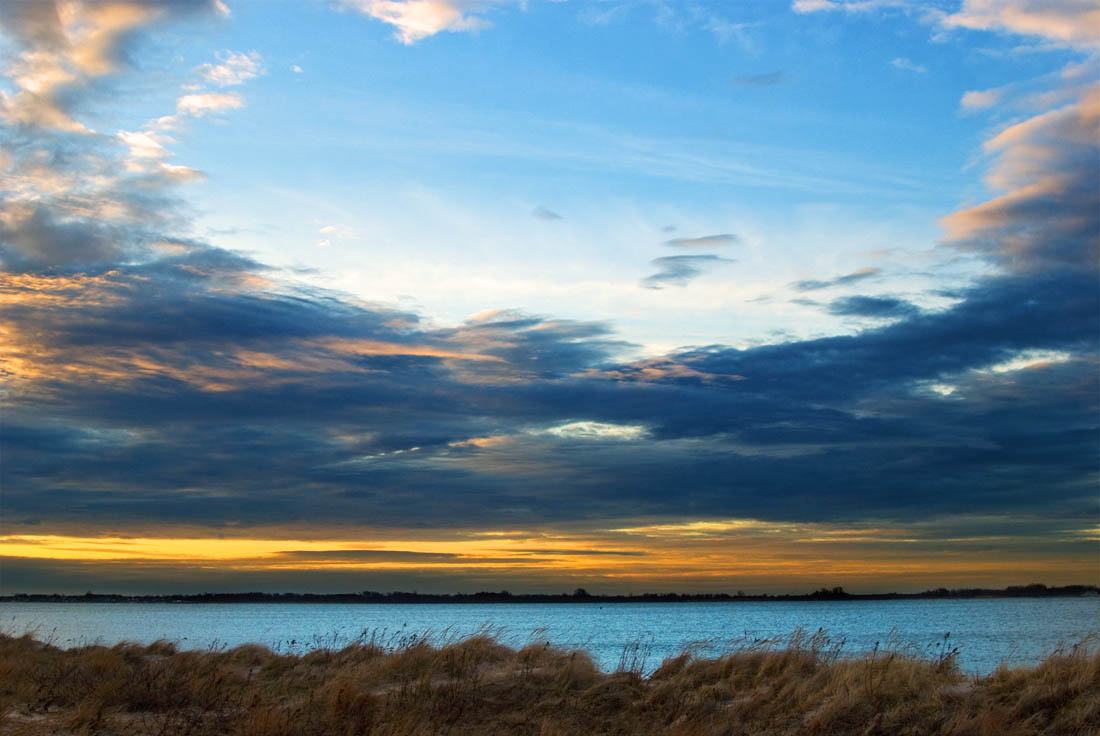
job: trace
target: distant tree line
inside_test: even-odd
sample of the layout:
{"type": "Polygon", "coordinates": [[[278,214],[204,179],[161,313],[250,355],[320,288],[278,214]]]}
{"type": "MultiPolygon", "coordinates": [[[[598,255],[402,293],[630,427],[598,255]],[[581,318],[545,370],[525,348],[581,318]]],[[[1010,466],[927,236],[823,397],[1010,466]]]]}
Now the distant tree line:
{"type": "Polygon", "coordinates": [[[842,587],[822,588],[809,594],[785,594],[779,595],[734,593],[650,593],[623,595],[596,595],[580,587],[571,593],[531,593],[515,594],[508,591],[442,594],[397,591],[386,593],[367,591],[355,593],[277,593],[255,592],[146,595],[98,594],[90,591],[82,595],[21,593],[0,597],[0,602],[137,603],[367,603],[375,604],[502,603],[621,603],[793,601],[838,601],[861,600],[1055,597],[1100,596],[1100,587],[1083,585],[1049,586],[1037,583],[1000,589],[967,588],[959,589],[938,588],[918,593],[855,594],[846,592],[842,587]]]}

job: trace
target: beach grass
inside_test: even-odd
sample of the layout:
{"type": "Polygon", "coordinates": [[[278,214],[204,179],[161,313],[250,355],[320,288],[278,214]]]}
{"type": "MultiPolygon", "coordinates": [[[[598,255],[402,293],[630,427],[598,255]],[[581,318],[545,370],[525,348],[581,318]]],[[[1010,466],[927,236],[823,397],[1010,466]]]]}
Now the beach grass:
{"type": "Polygon", "coordinates": [[[842,646],[823,633],[798,631],[783,639],[744,640],[720,656],[701,656],[691,649],[647,669],[643,648],[625,649],[616,672],[601,672],[585,652],[564,650],[539,640],[517,649],[504,646],[490,631],[440,644],[437,637],[403,636],[398,639],[367,636],[348,646],[320,648],[302,654],[284,653],[256,644],[184,652],[171,642],[59,648],[30,636],[0,635],[0,733],[14,736],[56,734],[307,736],[319,735],[524,734],[543,736],[583,734],[771,735],[792,734],[901,734],[1097,736],[1100,731],[1100,657],[1094,639],[1058,649],[1037,666],[999,669],[984,676],[962,674],[947,643],[928,652],[892,642],[858,656],[842,656],[842,646]]]}

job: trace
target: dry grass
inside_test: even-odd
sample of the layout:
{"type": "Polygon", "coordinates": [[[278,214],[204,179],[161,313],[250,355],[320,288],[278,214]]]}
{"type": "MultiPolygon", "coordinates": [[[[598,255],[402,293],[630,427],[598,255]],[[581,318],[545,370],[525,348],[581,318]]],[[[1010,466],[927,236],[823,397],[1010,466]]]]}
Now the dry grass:
{"type": "Polygon", "coordinates": [[[1100,732],[1100,653],[1089,643],[1056,652],[1037,667],[999,670],[981,678],[960,674],[950,652],[923,658],[896,644],[856,659],[840,658],[840,648],[823,634],[796,633],[787,640],[748,641],[716,659],[697,658],[690,652],[665,660],[654,673],[643,677],[637,648],[625,653],[618,673],[600,673],[588,655],[536,643],[513,651],[486,633],[435,647],[418,636],[384,644],[370,639],[341,649],[322,649],[299,656],[279,654],[257,644],[206,652],[179,652],[172,644],[93,646],[62,650],[29,637],[0,636],[0,734],[72,734],[292,736],[330,735],[500,734],[674,734],[678,735],[893,734],[1097,736],[1100,732]]]}

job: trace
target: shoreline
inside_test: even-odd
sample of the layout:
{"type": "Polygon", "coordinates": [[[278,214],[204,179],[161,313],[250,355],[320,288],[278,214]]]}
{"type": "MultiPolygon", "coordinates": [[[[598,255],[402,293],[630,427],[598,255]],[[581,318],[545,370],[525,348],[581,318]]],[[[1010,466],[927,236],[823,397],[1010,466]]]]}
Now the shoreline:
{"type": "Polygon", "coordinates": [[[1100,597],[1100,587],[1093,585],[1073,585],[1051,586],[1034,584],[993,589],[940,589],[918,593],[848,593],[841,587],[800,594],[788,593],[777,595],[736,593],[644,593],[637,595],[606,595],[592,594],[580,589],[573,593],[510,593],[506,591],[469,593],[412,593],[397,591],[386,593],[367,591],[359,593],[275,593],[253,592],[227,593],[194,593],[163,595],[133,595],[117,593],[87,593],[80,595],[57,593],[18,593],[0,596],[0,603],[91,603],[274,604],[282,603],[387,605],[404,604],[434,605],[497,604],[571,604],[577,605],[647,603],[786,603],[884,601],[964,601],[1011,598],[1100,597]]]}
{"type": "Polygon", "coordinates": [[[684,603],[801,602],[817,602],[949,600],[1032,598],[1100,597],[1100,587],[1087,585],[1051,586],[1034,584],[1000,589],[975,588],[950,590],[943,588],[916,593],[878,593],[864,594],[848,593],[841,588],[823,589],[807,594],[761,595],[717,593],[648,593],[637,595],[598,595],[579,589],[572,594],[490,592],[439,594],[394,591],[389,593],[366,591],[355,593],[287,593],[241,592],[156,595],[101,594],[90,592],[82,595],[21,593],[0,596],[0,603],[100,603],[257,604],[274,603],[345,604],[564,604],[684,603]]]}

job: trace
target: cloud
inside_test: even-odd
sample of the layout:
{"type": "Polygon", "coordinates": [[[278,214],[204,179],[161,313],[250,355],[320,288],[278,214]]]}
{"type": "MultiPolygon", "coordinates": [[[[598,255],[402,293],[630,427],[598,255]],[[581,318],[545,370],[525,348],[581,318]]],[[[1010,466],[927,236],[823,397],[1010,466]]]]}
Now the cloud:
{"type": "Polygon", "coordinates": [[[984,144],[987,152],[995,158],[986,180],[991,187],[1003,193],[989,201],[942,218],[949,244],[963,251],[981,254],[1005,269],[1020,272],[1038,272],[1062,266],[1096,271],[1100,253],[1100,221],[1096,216],[1096,203],[1100,198],[1100,183],[1095,164],[1100,152],[1097,133],[1100,128],[1100,84],[1094,84],[1075,102],[1008,126],[984,144]]]}
{"type": "Polygon", "coordinates": [[[218,113],[230,109],[240,108],[243,104],[241,99],[237,94],[214,93],[201,93],[181,96],[177,103],[177,113],[194,117],[203,117],[212,113],[218,113]]]}
{"type": "Polygon", "coordinates": [[[797,13],[810,13],[826,11],[839,11],[857,13],[890,8],[921,11],[926,19],[936,22],[946,29],[964,28],[974,30],[998,31],[1028,36],[1037,36],[1052,42],[1086,49],[1100,47],[1100,11],[1091,0],[963,0],[961,8],[952,14],[911,0],[794,0],[792,10],[797,13]]]}
{"type": "Polygon", "coordinates": [[[330,246],[335,242],[340,242],[348,240],[356,240],[360,238],[355,230],[344,225],[338,224],[327,224],[318,228],[318,233],[321,237],[316,244],[319,247],[326,247],[330,246]]]}
{"type": "Polygon", "coordinates": [[[840,276],[827,280],[803,280],[795,282],[790,286],[799,291],[810,291],[817,290],[856,283],[875,276],[880,273],[880,269],[869,267],[865,267],[854,272],[840,276]]]}
{"type": "Polygon", "coordinates": [[[648,553],[644,551],[634,550],[596,549],[539,549],[523,548],[523,551],[528,554],[550,556],[620,556],[635,557],[646,556],[648,553]]]}
{"type": "Polygon", "coordinates": [[[144,158],[159,159],[167,157],[169,153],[163,144],[164,137],[148,131],[120,131],[116,134],[122,142],[127,145],[130,151],[130,156],[134,158],[144,158]]]}
{"type": "Polygon", "coordinates": [[[792,4],[792,9],[797,13],[808,13],[836,9],[839,5],[831,0],[795,0],[792,4]]]}
{"type": "Polygon", "coordinates": [[[454,562],[459,555],[452,553],[426,552],[403,550],[375,549],[340,549],[322,550],[311,549],[307,550],[285,550],[278,553],[279,561],[333,562],[420,562],[424,563],[437,562],[454,562]]]}
{"type": "Polygon", "coordinates": [[[487,27],[491,24],[477,13],[487,12],[493,5],[511,4],[511,0],[343,0],[343,6],[395,26],[395,37],[407,45],[443,31],[458,32],[476,31],[487,27]]]}
{"type": "Polygon", "coordinates": [[[927,68],[903,57],[898,57],[891,60],[890,63],[893,67],[900,69],[915,72],[913,73],[924,74],[927,72],[927,68]]]}
{"type": "MultiPolygon", "coordinates": [[[[26,145],[13,152],[0,209],[0,299],[4,314],[0,366],[5,385],[0,474],[6,524],[132,531],[182,523],[208,529],[331,526],[353,536],[367,519],[375,529],[415,528],[428,535],[458,528],[498,529],[636,518],[758,519],[789,523],[903,523],[966,514],[1043,520],[1059,531],[1095,515],[1098,384],[1095,181],[1097,103],[1092,93],[1004,128],[987,145],[994,198],[946,218],[947,246],[988,259],[989,267],[940,311],[918,311],[900,299],[855,295],[829,302],[836,314],[891,318],[859,332],[745,347],[709,344],[629,361],[609,325],[495,310],[445,328],[418,314],[294,284],[250,257],[186,235],[192,226],[173,189],[190,169],[163,169],[166,131],[155,124],[109,136],[28,124],[26,145]]],[[[656,258],[647,286],[681,285],[726,258],[703,253],[656,258]]],[[[863,269],[829,279],[796,282],[800,291],[860,285],[880,272],[863,269]]],[[[22,20],[21,49],[52,48],[48,15],[44,21],[22,20]]],[[[4,564],[27,579],[49,568],[52,581],[87,581],[41,561],[4,564]]],[[[379,558],[375,554],[332,546],[321,553],[342,566],[379,558]]],[[[671,241],[673,247],[716,246],[735,242],[729,234],[671,241]]],[[[284,563],[316,561],[315,553],[287,544],[284,563]]],[[[235,588],[243,577],[216,578],[235,588]]]]}
{"type": "Polygon", "coordinates": [[[140,30],[154,22],[193,11],[216,11],[215,4],[205,0],[158,3],[151,0],[107,3],[59,3],[46,0],[27,2],[20,0],[1,0],[0,10],[4,31],[14,43],[14,53],[6,55],[5,72],[16,91],[10,95],[0,94],[0,117],[12,124],[77,133],[92,133],[73,117],[74,110],[80,106],[95,80],[116,72],[125,65],[127,47],[140,30]]]}
{"type": "Polygon", "coordinates": [[[919,311],[916,306],[905,300],[886,297],[850,296],[834,300],[829,304],[828,311],[833,315],[878,318],[894,318],[911,316],[919,311]]]}
{"type": "Polygon", "coordinates": [[[826,11],[867,12],[884,8],[907,8],[915,4],[910,0],[795,0],[792,4],[792,10],[797,13],[803,14],[826,11]]]}
{"type": "Polygon", "coordinates": [[[740,244],[741,240],[737,235],[728,233],[717,234],[691,238],[676,238],[665,241],[664,245],[672,247],[687,248],[709,248],[740,244]]]}
{"type": "Polygon", "coordinates": [[[645,428],[640,426],[611,424],[606,423],[582,421],[583,422],[572,422],[546,429],[545,433],[565,439],[602,440],[636,440],[645,436],[645,428]]]}
{"type": "Polygon", "coordinates": [[[721,43],[726,43],[732,39],[738,39],[743,46],[748,45],[745,32],[749,28],[754,27],[756,23],[738,22],[733,22],[714,15],[711,15],[702,20],[701,24],[704,29],[713,33],[721,43]]]}
{"type": "Polygon", "coordinates": [[[960,107],[965,111],[972,111],[989,108],[997,104],[1005,92],[1002,88],[994,88],[987,90],[978,90],[965,92],[960,101],[960,107]]]}
{"type": "Polygon", "coordinates": [[[667,286],[684,286],[704,272],[707,267],[723,262],[730,263],[732,260],[709,254],[708,255],[676,256],[669,256],[652,259],[651,264],[658,268],[657,272],[643,279],[640,284],[645,288],[658,290],[667,286]]]}
{"type": "Polygon", "coordinates": [[[253,51],[248,53],[238,52],[227,52],[218,64],[206,63],[197,68],[197,73],[206,81],[221,87],[239,85],[249,79],[257,77],[261,72],[262,58],[257,52],[253,51]]]}
{"type": "Polygon", "coordinates": [[[532,212],[532,216],[538,219],[554,221],[552,220],[560,220],[564,218],[561,215],[539,204],[532,212]]]}
{"type": "Polygon", "coordinates": [[[217,12],[217,7],[209,2],[68,4],[18,2],[4,7],[5,30],[17,50],[6,69],[18,92],[2,99],[4,118],[17,123],[11,130],[16,142],[6,163],[7,174],[0,187],[0,270],[30,273],[50,269],[66,274],[82,270],[94,272],[121,263],[137,263],[156,256],[170,243],[183,243],[174,233],[185,224],[172,192],[177,186],[201,178],[201,172],[170,162],[173,139],[165,132],[178,126],[177,114],[196,116],[241,105],[240,97],[199,93],[182,97],[176,114],[153,119],[139,129],[94,135],[74,114],[111,88],[101,82],[128,71],[127,52],[135,37],[156,22],[170,21],[189,11],[217,12]]]}
{"type": "Polygon", "coordinates": [[[735,76],[730,79],[730,84],[738,86],[763,87],[779,84],[786,80],[786,73],[782,70],[777,70],[772,72],[746,75],[739,75],[735,76]]]}
{"type": "MultiPolygon", "coordinates": [[[[325,523],[367,518],[379,526],[495,525],[650,515],[676,517],[689,507],[699,515],[812,520],[945,514],[975,509],[1035,510],[1034,487],[1044,487],[1043,512],[1068,518],[1092,509],[1081,495],[1082,479],[1095,471],[1097,277],[1084,263],[1040,258],[1028,269],[1008,268],[959,292],[955,306],[938,313],[911,312],[901,300],[854,296],[829,305],[843,314],[892,317],[892,323],[853,334],[743,348],[710,346],[624,363],[608,326],[493,310],[456,327],[435,328],[416,314],[363,304],[327,292],[291,286],[253,259],[172,234],[186,230],[171,200],[120,180],[95,200],[111,218],[81,214],[88,200],[42,184],[38,200],[5,204],[5,269],[0,284],[5,313],[3,467],[6,519],[101,525],[325,523]],[[1070,357],[997,372],[1035,349],[1070,357]],[[947,398],[930,386],[952,387],[947,398]]],[[[1034,149],[1010,183],[1031,192],[1028,177],[1063,171],[1073,150],[1063,134],[1081,124],[1079,109],[1003,132],[993,145],[995,178],[1014,145],[1053,147],[1058,156],[1034,149]]],[[[683,283],[723,258],[700,254],[656,259],[655,285],[683,283]]],[[[805,290],[858,284],[879,272],[864,269],[828,280],[800,283],[805,290]]],[[[1079,197],[1067,195],[1057,217],[1032,222],[1059,229],[1079,215],[1079,197]]],[[[970,239],[996,241],[998,222],[971,224],[970,239]]],[[[101,139],[102,155],[131,156],[128,143],[101,139]]],[[[19,161],[21,175],[38,171],[33,160],[19,161]]],[[[67,181],[89,178],[66,168],[67,181]]]]}
{"type": "Polygon", "coordinates": [[[10,341],[4,353],[9,388],[3,437],[6,518],[89,524],[276,524],[299,518],[332,525],[369,517],[373,524],[445,526],[681,514],[687,505],[701,514],[784,519],[827,519],[957,512],[981,503],[1000,510],[1033,508],[1036,484],[1048,489],[1042,505],[1050,513],[1080,512],[1081,475],[1093,472],[1096,288],[1090,274],[1008,275],[976,284],[946,313],[912,313],[887,326],[850,335],[738,349],[718,345],[635,364],[617,362],[605,327],[502,312],[450,329],[425,328],[415,315],[355,304],[321,292],[251,289],[242,278],[228,289],[197,273],[253,273],[257,265],[202,249],[137,268],[116,266],[98,276],[8,275],[1,282],[10,341]],[[1061,361],[1001,372],[982,372],[1035,348],[1073,356],[1061,361]],[[950,401],[924,387],[930,383],[955,385],[950,401]],[[140,475],[142,494],[128,492],[140,475]]]}
{"type": "Polygon", "coordinates": [[[1100,10],[1092,0],[965,0],[957,12],[943,16],[941,23],[948,28],[961,28],[999,31],[1040,37],[1053,41],[1086,48],[1100,46],[1100,10]]]}

